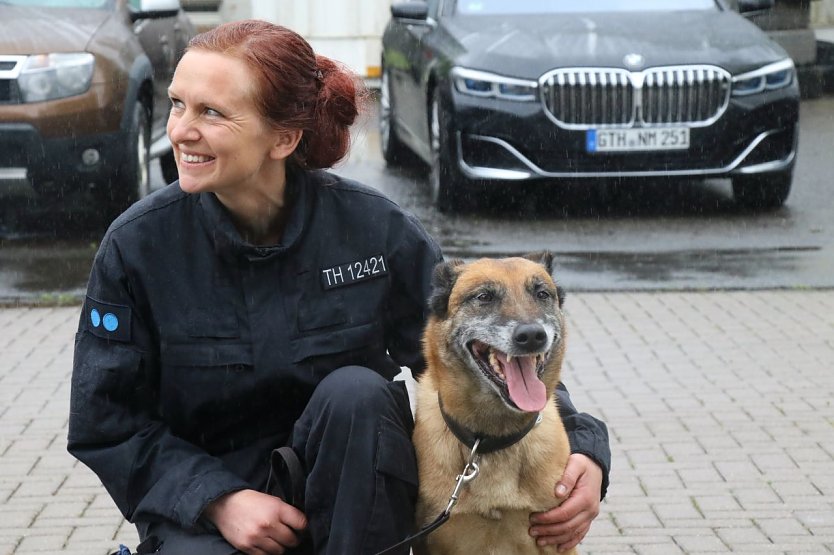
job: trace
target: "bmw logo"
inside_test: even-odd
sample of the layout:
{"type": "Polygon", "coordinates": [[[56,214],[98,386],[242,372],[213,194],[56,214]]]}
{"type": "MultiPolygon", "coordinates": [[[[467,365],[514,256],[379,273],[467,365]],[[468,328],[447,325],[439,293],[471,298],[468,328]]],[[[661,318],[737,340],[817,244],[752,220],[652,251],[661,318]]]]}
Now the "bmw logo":
{"type": "Polygon", "coordinates": [[[624,56],[623,61],[626,66],[631,69],[638,68],[644,64],[645,60],[643,56],[639,54],[635,53],[631,53],[624,56]]]}

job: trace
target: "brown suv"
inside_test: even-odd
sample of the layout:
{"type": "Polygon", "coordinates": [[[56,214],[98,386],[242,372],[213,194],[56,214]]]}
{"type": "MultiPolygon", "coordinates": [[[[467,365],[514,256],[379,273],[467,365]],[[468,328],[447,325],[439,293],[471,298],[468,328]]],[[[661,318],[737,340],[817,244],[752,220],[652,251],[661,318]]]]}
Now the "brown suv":
{"type": "Polygon", "coordinates": [[[92,202],[101,214],[110,217],[149,191],[149,162],[152,154],[160,156],[165,180],[176,179],[176,167],[164,133],[169,106],[166,90],[177,62],[195,29],[177,0],[0,0],[0,195],[0,201],[23,194],[47,205],[76,198],[92,202]]]}

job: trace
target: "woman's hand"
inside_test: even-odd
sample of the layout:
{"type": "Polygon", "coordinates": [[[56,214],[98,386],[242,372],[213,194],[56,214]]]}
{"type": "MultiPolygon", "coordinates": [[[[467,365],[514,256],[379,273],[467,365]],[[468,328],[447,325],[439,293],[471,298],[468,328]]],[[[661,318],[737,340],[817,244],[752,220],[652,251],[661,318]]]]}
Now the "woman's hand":
{"type": "Polygon", "coordinates": [[[539,546],[556,545],[559,552],[573,548],[583,539],[589,530],[593,520],[599,513],[602,482],[603,477],[601,468],[590,458],[581,454],[571,454],[564,473],[555,490],[556,498],[565,499],[561,505],[545,512],[532,513],[530,519],[532,525],[529,530],[530,535],[535,537],[539,546]]]}
{"type": "Polygon", "coordinates": [[[241,490],[221,496],[206,507],[204,514],[217,528],[222,535],[232,546],[249,555],[282,555],[287,549],[298,545],[299,539],[296,532],[306,529],[307,521],[303,513],[279,498],[252,490],[241,490]]]}

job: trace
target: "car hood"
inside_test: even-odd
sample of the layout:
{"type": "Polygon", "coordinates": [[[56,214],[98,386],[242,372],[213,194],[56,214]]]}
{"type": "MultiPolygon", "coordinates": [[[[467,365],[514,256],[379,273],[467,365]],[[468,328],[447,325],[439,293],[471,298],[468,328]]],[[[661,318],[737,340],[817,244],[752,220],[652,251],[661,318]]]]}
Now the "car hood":
{"type": "Polygon", "coordinates": [[[73,52],[84,51],[94,33],[110,15],[108,11],[91,9],[28,8],[24,7],[0,6],[0,19],[3,23],[0,27],[0,55],[23,55],[54,52],[73,52]]]}
{"type": "Polygon", "coordinates": [[[655,66],[704,63],[718,65],[735,75],[787,57],[785,51],[756,26],[736,13],[729,11],[678,11],[674,12],[552,14],[529,16],[457,16],[444,21],[444,29],[451,41],[457,43],[459,55],[454,63],[461,66],[490,71],[511,76],[537,78],[543,73],[557,67],[587,66],[625,68],[623,57],[633,53],[642,55],[645,61],[639,69],[655,66]]]}

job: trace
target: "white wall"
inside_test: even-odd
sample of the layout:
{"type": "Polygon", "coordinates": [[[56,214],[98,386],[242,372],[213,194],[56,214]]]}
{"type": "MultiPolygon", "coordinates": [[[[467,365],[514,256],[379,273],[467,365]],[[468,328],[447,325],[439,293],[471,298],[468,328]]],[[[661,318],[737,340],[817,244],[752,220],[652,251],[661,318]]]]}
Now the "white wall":
{"type": "Polygon", "coordinates": [[[819,27],[834,26],[834,0],[814,0],[811,4],[811,25],[815,27],[819,27]]]}
{"type": "Polygon", "coordinates": [[[330,57],[345,64],[360,75],[366,77],[376,77],[380,63],[381,49],[381,34],[389,18],[391,0],[224,0],[220,9],[222,21],[228,21],[252,17],[282,24],[296,31],[309,41],[317,53],[330,57]]]}

